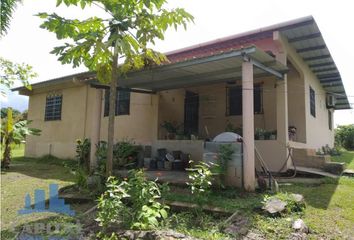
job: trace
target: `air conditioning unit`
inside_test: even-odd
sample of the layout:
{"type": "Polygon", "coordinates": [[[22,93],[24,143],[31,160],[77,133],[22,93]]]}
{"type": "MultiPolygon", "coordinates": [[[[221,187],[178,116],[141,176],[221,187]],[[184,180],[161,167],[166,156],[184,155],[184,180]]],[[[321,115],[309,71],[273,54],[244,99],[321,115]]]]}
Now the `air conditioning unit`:
{"type": "Polygon", "coordinates": [[[336,97],[334,95],[328,94],[326,97],[326,104],[327,108],[334,108],[336,103],[336,97]]]}

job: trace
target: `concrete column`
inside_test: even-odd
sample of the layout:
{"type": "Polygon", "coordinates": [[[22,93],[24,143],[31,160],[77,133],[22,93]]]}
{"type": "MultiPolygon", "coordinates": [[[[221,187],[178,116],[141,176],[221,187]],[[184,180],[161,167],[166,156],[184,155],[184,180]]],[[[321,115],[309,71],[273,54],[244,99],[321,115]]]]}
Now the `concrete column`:
{"type": "MultiPolygon", "coordinates": [[[[285,75],[283,80],[278,80],[276,90],[276,107],[277,113],[276,111],[277,121],[277,137],[278,141],[280,141],[285,144],[288,142],[288,113],[287,82],[287,76],[285,75]]],[[[285,65],[286,65],[286,53],[277,53],[276,56],[276,60],[285,65]]]]}
{"type": "Polygon", "coordinates": [[[102,89],[98,89],[95,91],[93,104],[91,108],[91,115],[92,119],[91,124],[90,138],[91,142],[90,159],[90,171],[93,171],[97,165],[97,160],[95,155],[96,151],[96,145],[100,140],[100,134],[102,106],[102,89]]]}
{"type": "MultiPolygon", "coordinates": [[[[276,105],[277,127],[277,140],[280,146],[282,146],[280,150],[280,155],[282,155],[285,161],[288,151],[286,147],[289,141],[288,136],[288,98],[287,77],[286,73],[283,80],[277,80],[276,95],[276,105]]],[[[284,51],[279,51],[276,55],[276,60],[282,64],[287,65],[287,53],[284,51]]],[[[284,171],[288,170],[286,169],[291,166],[291,161],[287,161],[287,167],[282,170],[284,171]]]]}
{"type": "Polygon", "coordinates": [[[246,191],[255,191],[255,164],[254,141],[254,101],[253,94],[254,96],[253,83],[253,63],[244,61],[242,65],[242,108],[243,116],[242,114],[243,134],[243,177],[244,187],[246,191]]]}

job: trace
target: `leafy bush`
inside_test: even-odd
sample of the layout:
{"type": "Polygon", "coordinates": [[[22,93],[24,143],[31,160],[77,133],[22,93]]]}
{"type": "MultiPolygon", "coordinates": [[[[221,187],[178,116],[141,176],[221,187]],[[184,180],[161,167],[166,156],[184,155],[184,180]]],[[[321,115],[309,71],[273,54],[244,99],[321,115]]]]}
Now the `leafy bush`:
{"type": "Polygon", "coordinates": [[[137,162],[137,156],[139,152],[140,148],[140,146],[135,144],[132,140],[127,139],[123,139],[122,141],[116,143],[113,148],[114,164],[118,167],[125,167],[131,165],[135,165],[133,164],[137,162]]]}
{"type": "Polygon", "coordinates": [[[78,163],[79,167],[83,167],[89,169],[90,148],[91,144],[89,139],[85,138],[84,140],[78,139],[76,141],[77,145],[76,146],[76,158],[78,161],[78,163]]]}
{"type": "Polygon", "coordinates": [[[119,181],[113,177],[108,178],[106,185],[107,189],[105,193],[103,193],[99,199],[97,220],[103,228],[103,233],[110,225],[120,223],[126,227],[134,229],[153,229],[159,227],[167,217],[167,213],[168,207],[157,201],[161,196],[160,188],[156,182],[145,180],[143,171],[139,171],[131,170],[127,180],[119,181]]]}
{"type": "MultiPolygon", "coordinates": [[[[136,145],[132,140],[125,139],[113,145],[113,155],[114,167],[119,168],[131,168],[136,166],[137,161],[137,157],[141,147],[140,145],[136,145]]],[[[99,172],[104,175],[105,171],[107,156],[107,146],[108,146],[106,141],[100,141],[96,146],[96,156],[98,163],[99,172]]]]}
{"type": "Polygon", "coordinates": [[[100,174],[103,176],[105,176],[106,168],[107,154],[107,150],[108,146],[106,141],[99,141],[97,145],[96,143],[96,151],[95,155],[97,159],[98,169],[99,174],[100,174]]]}
{"type": "Polygon", "coordinates": [[[220,167],[221,174],[225,174],[225,173],[227,169],[228,162],[232,160],[232,155],[234,152],[234,151],[231,144],[222,144],[224,145],[220,145],[220,147],[218,157],[218,164],[220,167]]]}
{"type": "Polygon", "coordinates": [[[127,191],[129,189],[128,184],[126,181],[119,182],[115,177],[109,177],[107,181],[106,186],[107,190],[99,197],[98,202],[98,214],[96,220],[99,222],[99,226],[103,227],[103,231],[112,224],[116,223],[120,220],[122,220],[122,216],[124,217],[128,213],[124,203],[122,199],[130,197],[127,191]]]}
{"type": "Polygon", "coordinates": [[[293,195],[285,192],[280,192],[275,195],[271,196],[267,195],[265,195],[263,200],[263,204],[269,200],[272,199],[278,199],[284,202],[286,202],[286,211],[287,213],[298,212],[302,212],[306,206],[304,201],[300,202],[297,202],[293,195]]]}
{"type": "Polygon", "coordinates": [[[167,219],[167,211],[168,207],[163,205],[155,200],[161,198],[161,192],[159,187],[157,183],[153,181],[147,181],[144,176],[144,172],[140,170],[141,171],[130,171],[128,183],[130,187],[129,192],[131,197],[132,205],[133,212],[132,217],[131,227],[134,229],[144,229],[155,228],[160,225],[159,219],[167,219]]]}
{"type": "MultiPolygon", "coordinates": [[[[216,174],[212,171],[213,167],[217,164],[212,165],[201,161],[192,168],[185,169],[188,171],[190,182],[187,182],[187,185],[190,187],[192,194],[196,195],[197,200],[199,204],[200,205],[201,205],[206,201],[206,197],[210,194],[212,183],[216,174]]],[[[194,161],[190,161],[191,164],[194,161]]]]}
{"type": "Polygon", "coordinates": [[[346,125],[338,126],[335,130],[335,140],[336,144],[343,147],[348,150],[353,150],[354,148],[354,124],[348,124],[350,125],[346,125]]]}
{"type": "Polygon", "coordinates": [[[79,168],[75,171],[75,178],[77,186],[81,189],[87,189],[87,175],[83,169],[79,168]]]}

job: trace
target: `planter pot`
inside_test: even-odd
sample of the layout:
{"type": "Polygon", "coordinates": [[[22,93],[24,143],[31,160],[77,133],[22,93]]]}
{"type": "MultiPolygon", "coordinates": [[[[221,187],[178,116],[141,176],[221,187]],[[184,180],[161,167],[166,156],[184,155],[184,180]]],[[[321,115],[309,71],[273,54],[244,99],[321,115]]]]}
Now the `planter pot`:
{"type": "Polygon", "coordinates": [[[144,158],[144,168],[148,169],[149,167],[150,169],[150,164],[151,158],[144,158]]]}
{"type": "Polygon", "coordinates": [[[150,160],[149,167],[150,170],[156,170],[157,168],[157,161],[155,160],[150,160]]]}
{"type": "Polygon", "coordinates": [[[159,170],[163,170],[164,168],[164,161],[157,161],[157,169],[159,170]]]}
{"type": "Polygon", "coordinates": [[[259,140],[265,140],[265,137],[263,136],[259,136],[259,140]]]}
{"type": "Polygon", "coordinates": [[[180,160],[175,160],[173,163],[172,169],[178,171],[183,171],[184,169],[184,163],[180,160]]]}
{"type": "Polygon", "coordinates": [[[176,137],[177,136],[173,133],[168,133],[167,137],[168,137],[169,140],[174,140],[176,137]]]}
{"type": "Polygon", "coordinates": [[[171,170],[172,168],[172,162],[168,161],[165,161],[164,164],[164,168],[167,170],[171,170]]]}
{"type": "Polygon", "coordinates": [[[276,140],[276,135],[270,135],[270,140],[276,140]]]}

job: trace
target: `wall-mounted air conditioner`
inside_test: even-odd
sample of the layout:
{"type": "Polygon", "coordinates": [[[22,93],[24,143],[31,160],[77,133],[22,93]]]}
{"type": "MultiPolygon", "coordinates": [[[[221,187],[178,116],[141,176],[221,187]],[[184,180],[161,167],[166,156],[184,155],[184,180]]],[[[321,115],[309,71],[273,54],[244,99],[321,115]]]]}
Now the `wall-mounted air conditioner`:
{"type": "Polygon", "coordinates": [[[334,95],[328,94],[327,93],[326,100],[326,104],[327,108],[334,108],[336,103],[336,97],[334,95]]]}

